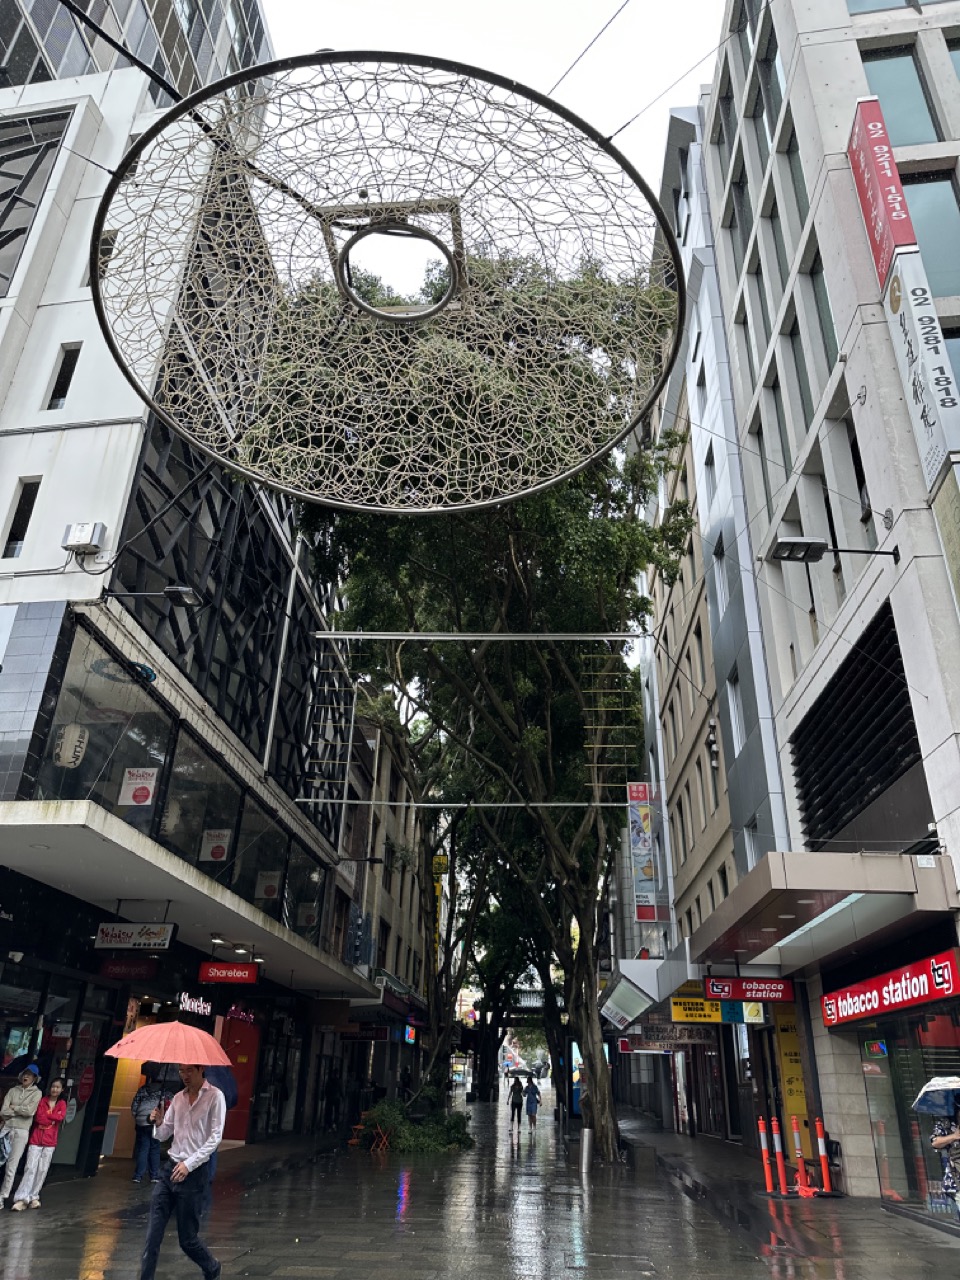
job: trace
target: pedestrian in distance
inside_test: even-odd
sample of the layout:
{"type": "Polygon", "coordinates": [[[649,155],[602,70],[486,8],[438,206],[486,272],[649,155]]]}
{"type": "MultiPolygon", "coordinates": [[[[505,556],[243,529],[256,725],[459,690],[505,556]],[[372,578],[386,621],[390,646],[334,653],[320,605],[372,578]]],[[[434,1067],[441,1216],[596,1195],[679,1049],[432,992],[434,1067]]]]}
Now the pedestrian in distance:
{"type": "Polygon", "coordinates": [[[199,1225],[209,1181],[208,1161],[221,1142],[226,1112],[226,1101],[223,1093],[205,1080],[203,1066],[181,1064],[179,1071],[184,1087],[174,1098],[165,1115],[157,1108],[151,1116],[160,1142],[172,1136],[168,1156],[161,1166],[160,1179],[153,1189],[147,1235],[141,1261],[140,1280],[155,1280],[160,1248],[170,1217],[175,1214],[180,1248],[200,1268],[205,1280],[220,1280],[222,1266],[199,1237],[199,1225]]]}
{"type": "Polygon", "coordinates": [[[526,1111],[530,1130],[535,1129],[538,1109],[542,1102],[541,1094],[531,1074],[527,1076],[527,1083],[523,1091],[523,1095],[526,1101],[526,1111]]]}
{"type": "Polygon", "coordinates": [[[519,1077],[515,1077],[508,1093],[508,1100],[511,1110],[511,1131],[515,1123],[519,1134],[524,1102],[524,1090],[519,1077]]]}
{"type": "Polygon", "coordinates": [[[341,1090],[341,1080],[339,1071],[335,1066],[330,1072],[324,1086],[324,1131],[329,1132],[335,1132],[339,1126],[339,1121],[341,1090]]]}
{"type": "Polygon", "coordinates": [[[10,1149],[0,1190],[0,1209],[4,1208],[5,1202],[11,1191],[21,1159],[28,1145],[32,1124],[42,1098],[41,1090],[38,1086],[39,1068],[34,1064],[30,1064],[20,1073],[19,1080],[7,1093],[0,1108],[0,1120],[10,1136],[10,1149]]]}
{"type": "Polygon", "coordinates": [[[67,1104],[62,1095],[65,1089],[64,1081],[58,1078],[51,1082],[46,1095],[40,1100],[30,1131],[24,1173],[14,1197],[13,1211],[41,1208],[40,1192],[46,1179],[59,1136],[61,1126],[67,1115],[67,1104]]]}
{"type": "Polygon", "coordinates": [[[150,1181],[155,1183],[159,1180],[160,1164],[160,1143],[155,1134],[155,1127],[150,1117],[158,1107],[163,1108],[172,1095],[165,1090],[160,1079],[162,1069],[159,1064],[148,1062],[142,1065],[141,1070],[146,1082],[137,1090],[131,1103],[131,1109],[135,1127],[134,1156],[135,1166],[132,1181],[138,1185],[149,1171],[150,1181]]]}

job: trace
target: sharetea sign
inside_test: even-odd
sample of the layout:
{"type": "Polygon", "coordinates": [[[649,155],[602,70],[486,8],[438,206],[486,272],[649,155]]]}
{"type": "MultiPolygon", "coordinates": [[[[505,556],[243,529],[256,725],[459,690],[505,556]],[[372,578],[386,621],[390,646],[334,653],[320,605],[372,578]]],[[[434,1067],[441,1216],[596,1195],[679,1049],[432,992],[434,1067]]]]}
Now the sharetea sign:
{"type": "Polygon", "coordinates": [[[259,967],[256,963],[244,963],[212,960],[201,963],[199,971],[199,982],[204,983],[210,983],[253,984],[257,982],[259,967]]]}
{"type": "Polygon", "coordinates": [[[180,1011],[206,1017],[212,1016],[212,1003],[204,998],[192,995],[185,991],[178,994],[178,1006],[180,1011]]]}
{"type": "Polygon", "coordinates": [[[848,156],[853,174],[862,215],[881,289],[885,287],[896,250],[903,246],[916,246],[916,238],[879,101],[875,96],[858,101],[848,148],[848,156]]]}
{"type": "Polygon", "coordinates": [[[835,1027],[852,1021],[895,1013],[960,993],[960,972],[957,949],[952,949],[860,983],[824,994],[821,998],[823,1020],[826,1027],[835,1027]]]}
{"type": "Polygon", "coordinates": [[[704,981],[706,997],[711,1000],[761,1002],[792,1002],[794,998],[793,980],[783,979],[722,977],[718,978],[707,977],[704,981]]]}
{"type": "Polygon", "coordinates": [[[163,923],[104,923],[99,925],[94,944],[94,949],[146,950],[168,950],[174,937],[174,925],[163,923]]]}

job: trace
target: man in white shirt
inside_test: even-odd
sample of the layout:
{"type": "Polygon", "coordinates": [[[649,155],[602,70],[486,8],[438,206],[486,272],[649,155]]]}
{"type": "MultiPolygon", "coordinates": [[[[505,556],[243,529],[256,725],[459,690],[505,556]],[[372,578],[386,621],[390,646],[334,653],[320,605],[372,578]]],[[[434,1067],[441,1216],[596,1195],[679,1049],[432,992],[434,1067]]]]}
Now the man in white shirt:
{"type": "Polygon", "coordinates": [[[205,1280],[219,1280],[222,1266],[199,1238],[199,1225],[208,1179],[207,1163],[221,1141],[226,1113],[224,1094],[205,1081],[203,1066],[181,1064],[179,1071],[184,1087],[174,1098],[165,1116],[158,1107],[149,1118],[157,1125],[156,1136],[162,1141],[172,1135],[172,1141],[151,1198],[149,1227],[141,1262],[140,1280],[154,1280],[161,1243],[171,1214],[176,1214],[179,1244],[183,1252],[200,1267],[205,1280]]]}

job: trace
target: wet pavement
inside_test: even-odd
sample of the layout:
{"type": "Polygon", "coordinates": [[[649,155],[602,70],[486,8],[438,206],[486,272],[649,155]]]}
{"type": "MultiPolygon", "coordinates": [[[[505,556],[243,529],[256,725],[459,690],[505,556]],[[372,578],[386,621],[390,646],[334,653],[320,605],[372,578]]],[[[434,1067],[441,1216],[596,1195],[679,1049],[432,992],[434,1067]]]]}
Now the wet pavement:
{"type": "MultiPolygon", "coordinates": [[[[886,1213],[874,1202],[849,1200],[778,1204],[761,1199],[744,1179],[698,1178],[689,1156],[662,1137],[668,1168],[597,1167],[584,1177],[566,1160],[552,1116],[552,1094],[545,1088],[540,1124],[534,1136],[524,1127],[518,1140],[510,1134],[507,1105],[470,1107],[477,1146],[468,1153],[434,1156],[373,1155],[353,1150],[318,1155],[294,1169],[281,1170],[277,1152],[255,1147],[223,1162],[206,1236],[228,1277],[385,1277],[391,1280],[436,1280],[468,1276],[475,1280],[616,1280],[620,1277],[669,1277],[687,1280],[916,1280],[960,1273],[960,1240],[886,1213]],[[273,1176],[263,1179],[265,1162],[273,1176]]],[[[120,1162],[98,1178],[48,1187],[42,1211],[0,1215],[0,1280],[136,1280],[150,1192],[132,1185],[120,1162]]],[[[157,1280],[189,1279],[200,1274],[179,1251],[171,1222],[157,1280]]],[[[727,1148],[700,1143],[695,1148],[721,1169],[727,1148]]]]}

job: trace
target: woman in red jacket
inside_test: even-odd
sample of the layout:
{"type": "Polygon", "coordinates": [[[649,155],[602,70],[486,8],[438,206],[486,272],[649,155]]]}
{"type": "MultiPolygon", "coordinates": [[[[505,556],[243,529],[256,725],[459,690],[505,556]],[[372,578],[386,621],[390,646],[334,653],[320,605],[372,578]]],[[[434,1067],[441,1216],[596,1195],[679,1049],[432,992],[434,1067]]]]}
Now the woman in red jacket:
{"type": "Polygon", "coordinates": [[[28,1208],[40,1209],[40,1191],[46,1178],[59,1135],[60,1127],[66,1116],[67,1106],[61,1096],[65,1088],[63,1080],[57,1078],[50,1085],[46,1096],[39,1103],[30,1133],[24,1173],[15,1194],[14,1211],[21,1211],[28,1208]]]}

